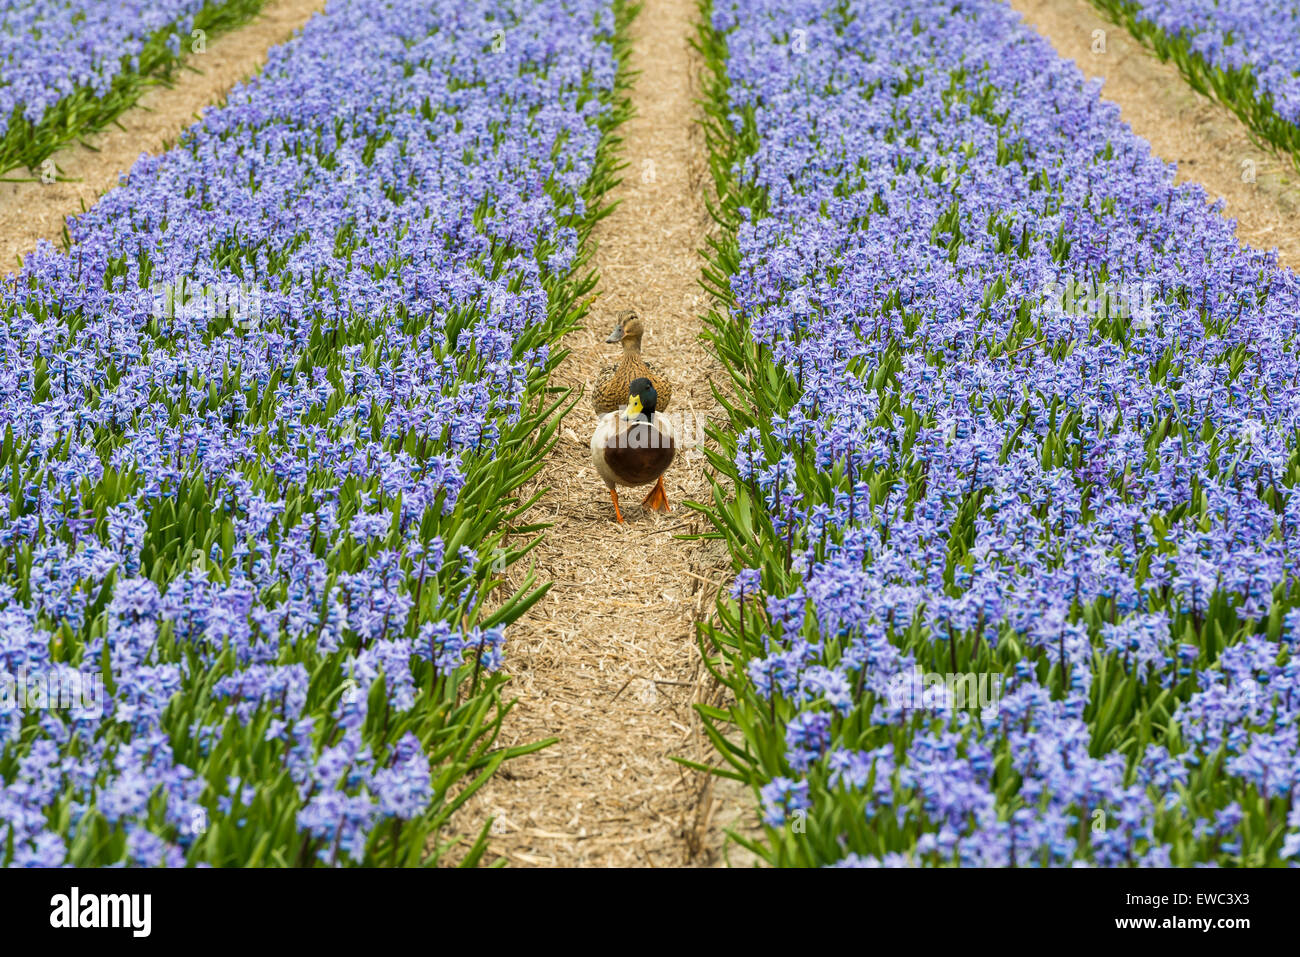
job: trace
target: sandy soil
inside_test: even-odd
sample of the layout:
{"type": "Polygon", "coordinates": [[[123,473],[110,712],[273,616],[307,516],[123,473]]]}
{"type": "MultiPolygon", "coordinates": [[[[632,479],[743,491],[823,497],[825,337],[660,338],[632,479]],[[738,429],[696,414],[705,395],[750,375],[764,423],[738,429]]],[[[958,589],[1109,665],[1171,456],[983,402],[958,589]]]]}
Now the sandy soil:
{"type": "MultiPolygon", "coordinates": [[[[605,486],[591,466],[588,444],[595,420],[589,394],[597,370],[617,359],[617,348],[603,344],[620,309],[636,308],[647,328],[643,352],[675,385],[671,412],[723,418],[710,393],[709,378],[723,375],[698,338],[707,301],[697,283],[702,262],[697,254],[711,223],[702,199],[710,183],[694,100],[700,95],[695,54],[687,47],[697,12],[694,0],[648,2],[633,26],[632,70],[641,71],[630,94],[637,114],[622,127],[623,182],[613,194],[622,204],[598,226],[595,265],[603,279],[587,327],[565,339],[572,353],[556,373],[556,385],[585,387],[587,393],[568,417],[538,483],[551,488],[531,519],[555,523],[536,552],[539,578],[556,582],[550,593],[507,633],[508,691],[521,699],[505,723],[503,746],[559,736],[559,744],[508,763],[461,811],[455,824],[464,833],[475,833],[489,815],[494,817],[489,861],[503,857],[514,865],[669,866],[720,864],[724,828],[733,824],[748,831],[756,822],[751,795],[733,783],[690,771],[671,761],[670,756],[717,762],[702,734],[691,703],[711,697],[695,641],[695,622],[713,609],[717,583],[729,579],[729,559],[719,543],[685,542],[673,536],[704,529],[703,519],[680,503],[709,497],[702,452],[680,454],[664,480],[673,511],[666,515],[641,509],[645,488],[620,495],[626,525],[617,525],[605,486]]],[[[725,852],[732,864],[753,859],[733,843],[725,852]]]]}
{"type": "MultiPolygon", "coordinates": [[[[148,90],[134,107],[117,118],[120,127],[112,125],[85,140],[93,149],[74,143],[51,156],[61,181],[47,184],[42,182],[0,183],[0,272],[10,273],[20,265],[20,257],[32,251],[40,238],[60,243],[66,218],[89,207],[127,171],[142,152],[157,153],[189,126],[204,107],[222,102],[232,86],[258,71],[265,64],[267,49],[290,38],[314,13],[324,8],[325,0],[268,0],[261,14],[247,25],[210,40],[204,53],[192,55],[174,77],[170,88],[159,85],[148,90]]],[[[29,175],[21,168],[6,175],[11,179],[29,175]]]]}
{"type": "Polygon", "coordinates": [[[1123,28],[1104,18],[1088,0],[1008,0],[1034,29],[1049,39],[1062,57],[1073,60],[1087,76],[1105,80],[1101,96],[1120,105],[1123,119],[1151,145],[1155,154],[1177,165],[1177,181],[1199,181],[1212,197],[1226,200],[1225,214],[1236,219],[1240,241],[1263,249],[1278,248],[1280,263],[1300,269],[1300,187],[1291,161],[1254,143],[1248,130],[1231,111],[1192,90],[1173,65],[1160,62],[1123,28]]]}

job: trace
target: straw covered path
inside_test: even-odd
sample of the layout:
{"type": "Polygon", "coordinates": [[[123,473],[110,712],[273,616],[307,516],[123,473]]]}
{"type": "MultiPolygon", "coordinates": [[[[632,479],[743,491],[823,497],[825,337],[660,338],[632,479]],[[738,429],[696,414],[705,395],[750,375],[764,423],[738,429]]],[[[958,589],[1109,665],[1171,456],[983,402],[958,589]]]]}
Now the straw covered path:
{"type": "MultiPolygon", "coordinates": [[[[620,205],[596,227],[594,265],[602,278],[586,327],[564,339],[571,353],[557,371],[553,385],[585,388],[536,482],[549,489],[527,520],[552,523],[535,555],[539,580],[555,582],[547,596],[507,630],[506,671],[513,677],[505,692],[520,699],[506,720],[500,744],[507,746],[558,736],[558,744],[507,763],[458,813],[455,828],[472,836],[489,816],[494,818],[487,861],[504,857],[512,865],[674,866],[721,863],[722,828],[752,824],[751,797],[669,760],[674,754],[704,762],[714,760],[691,705],[708,691],[695,640],[695,622],[712,610],[717,584],[729,573],[729,560],[719,543],[680,540],[676,536],[703,529],[703,519],[680,503],[709,498],[704,456],[697,450],[680,454],[664,479],[672,513],[643,511],[644,490],[630,489],[620,496],[626,524],[616,525],[606,488],[591,466],[588,443],[596,420],[589,398],[596,372],[617,360],[618,347],[604,344],[621,309],[636,309],[646,327],[644,354],[674,385],[670,412],[723,418],[711,395],[710,377],[720,381],[720,370],[699,339],[707,300],[698,284],[702,262],[698,253],[712,224],[703,200],[710,186],[702,131],[697,124],[698,58],[689,45],[698,13],[694,0],[649,0],[631,25],[634,116],[620,127],[623,180],[610,197],[620,205]]],[[[732,864],[745,856],[733,844],[726,853],[732,864]]]]}

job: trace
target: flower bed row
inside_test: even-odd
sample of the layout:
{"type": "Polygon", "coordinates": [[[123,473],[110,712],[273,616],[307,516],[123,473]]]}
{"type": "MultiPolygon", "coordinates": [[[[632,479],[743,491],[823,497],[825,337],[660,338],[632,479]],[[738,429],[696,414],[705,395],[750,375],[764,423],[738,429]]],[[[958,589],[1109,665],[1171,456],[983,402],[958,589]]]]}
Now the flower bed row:
{"type": "Polygon", "coordinates": [[[0,176],[23,165],[34,170],[60,147],[105,126],[134,104],[149,83],[165,79],[193,52],[203,52],[208,39],[247,21],[259,12],[265,0],[156,0],[149,2],[111,0],[60,0],[35,4],[27,0],[1,0],[0,5],[0,176]]]}
{"type": "Polygon", "coordinates": [[[1223,102],[1267,142],[1291,153],[1295,162],[1300,165],[1300,9],[1288,0],[1091,0],[1097,6],[1165,60],[1175,63],[1194,88],[1223,102]]]}
{"type": "Polygon", "coordinates": [[[709,137],[725,235],[715,244],[705,278],[728,307],[711,315],[711,339],[735,380],[713,462],[724,476],[706,509],[733,552],[738,577],[704,648],[735,704],[703,712],[729,774],[753,786],[768,827],[753,849],[774,863],[902,865],[1274,865],[1299,854],[1300,596],[1294,582],[1300,555],[1300,281],[1270,254],[1243,248],[1198,185],[1181,186],[1079,74],[996,0],[849,2],[838,0],[717,0],[699,41],[712,70],[709,137]]]}
{"type": "MultiPolygon", "coordinates": [[[[69,252],[42,246],[0,296],[0,489],[0,671],[27,680],[27,695],[0,694],[0,852],[9,865],[434,863],[444,849],[435,832],[501,761],[541,745],[498,749],[503,628],[543,594],[530,573],[521,591],[502,590],[501,572],[535,545],[537,528],[519,526],[519,486],[538,470],[566,397],[546,393],[547,374],[560,357],[549,345],[585,312],[587,237],[614,174],[607,131],[623,117],[621,8],[599,0],[496,0],[471,6],[446,0],[335,0],[290,43],[272,50],[265,71],[208,114],[167,154],[138,161],[126,182],[72,224],[69,252]],[[102,677],[102,695],[57,695],[102,677]]],[[[463,856],[471,864],[480,858],[487,829],[463,856]]]]}

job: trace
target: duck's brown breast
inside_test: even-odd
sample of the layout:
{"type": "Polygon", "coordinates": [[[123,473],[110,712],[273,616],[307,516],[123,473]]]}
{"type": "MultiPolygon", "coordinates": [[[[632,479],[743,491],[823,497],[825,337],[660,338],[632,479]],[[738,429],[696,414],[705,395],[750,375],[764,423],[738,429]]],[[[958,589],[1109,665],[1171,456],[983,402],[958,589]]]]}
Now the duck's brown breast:
{"type": "Polygon", "coordinates": [[[666,471],[675,456],[675,444],[672,437],[654,428],[649,422],[632,422],[621,428],[604,450],[605,461],[620,483],[631,486],[644,485],[654,481],[666,471]]]}

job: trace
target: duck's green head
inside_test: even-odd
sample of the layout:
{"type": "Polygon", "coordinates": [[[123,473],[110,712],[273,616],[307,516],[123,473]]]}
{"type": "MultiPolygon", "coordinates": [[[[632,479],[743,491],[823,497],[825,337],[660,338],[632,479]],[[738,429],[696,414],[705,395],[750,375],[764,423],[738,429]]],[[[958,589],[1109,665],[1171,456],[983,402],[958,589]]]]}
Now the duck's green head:
{"type": "Polygon", "coordinates": [[[652,420],[657,406],[657,392],[648,378],[642,377],[631,381],[629,388],[629,402],[627,408],[627,417],[632,418],[643,413],[647,420],[652,420]]]}

